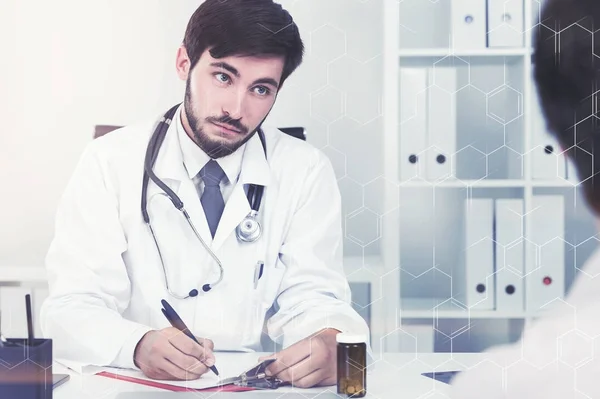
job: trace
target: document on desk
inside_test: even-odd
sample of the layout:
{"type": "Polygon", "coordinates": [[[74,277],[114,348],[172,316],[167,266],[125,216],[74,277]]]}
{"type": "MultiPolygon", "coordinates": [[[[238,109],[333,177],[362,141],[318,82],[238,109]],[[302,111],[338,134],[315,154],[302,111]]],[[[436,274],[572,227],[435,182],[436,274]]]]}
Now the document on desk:
{"type": "MultiPolygon", "coordinates": [[[[160,380],[152,379],[144,375],[143,372],[137,370],[107,367],[86,367],[83,373],[87,375],[93,374],[110,378],[119,379],[124,381],[158,387],[166,389],[181,390],[194,390],[214,388],[218,386],[219,381],[232,377],[236,377],[251,367],[258,363],[258,356],[238,356],[241,354],[229,353],[217,353],[217,360],[220,376],[217,376],[213,373],[209,371],[196,380],[183,381],[175,380],[160,380]]],[[[70,362],[60,361],[58,362],[75,371],[81,372],[82,368],[70,362]]]]}

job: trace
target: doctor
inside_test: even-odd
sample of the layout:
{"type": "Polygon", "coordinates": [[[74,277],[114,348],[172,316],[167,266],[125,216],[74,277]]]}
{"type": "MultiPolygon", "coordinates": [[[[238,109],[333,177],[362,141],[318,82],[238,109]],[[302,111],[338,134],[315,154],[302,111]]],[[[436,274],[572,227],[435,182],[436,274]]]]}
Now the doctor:
{"type": "MultiPolygon", "coordinates": [[[[534,398],[555,399],[600,397],[600,337],[600,249],[590,258],[579,273],[567,297],[550,305],[549,314],[539,319],[523,331],[522,338],[516,343],[491,348],[486,354],[491,360],[476,365],[457,376],[453,383],[452,398],[469,399],[482,398],[491,399],[506,398],[517,399],[534,398]]],[[[600,43],[591,32],[596,32],[600,23],[600,3],[596,0],[546,0],[539,20],[544,25],[536,27],[534,39],[534,79],[539,95],[541,108],[551,135],[555,137],[576,169],[585,201],[596,218],[600,218],[600,188],[597,177],[600,170],[600,126],[598,122],[598,107],[600,80],[600,43]]]]}
{"type": "Polygon", "coordinates": [[[284,82],[301,63],[304,45],[290,15],[272,0],[206,0],[191,17],[176,57],[177,76],[187,84],[182,105],[165,111],[163,118],[119,129],[88,144],[61,200],[56,219],[56,232],[47,256],[50,293],[42,308],[41,320],[44,333],[55,340],[55,357],[90,365],[138,368],[150,377],[160,379],[197,379],[218,362],[218,350],[260,351],[262,331],[284,348],[267,372],[300,387],[336,384],[336,334],[343,331],[368,334],[367,323],[351,308],[349,287],[342,266],[342,234],[340,197],[333,169],[327,157],[315,148],[272,127],[262,126],[284,82]],[[162,298],[167,299],[195,335],[201,337],[199,345],[170,326],[160,309],[162,298]],[[175,206],[182,201],[185,213],[175,206]]]}

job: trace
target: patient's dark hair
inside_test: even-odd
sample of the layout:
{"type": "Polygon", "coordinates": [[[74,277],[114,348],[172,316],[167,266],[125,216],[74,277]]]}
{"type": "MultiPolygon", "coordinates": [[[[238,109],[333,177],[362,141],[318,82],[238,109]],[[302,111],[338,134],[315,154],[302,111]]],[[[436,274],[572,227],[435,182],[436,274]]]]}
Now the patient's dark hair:
{"type": "Polygon", "coordinates": [[[193,14],[188,24],[183,42],[191,62],[192,70],[206,49],[210,49],[210,53],[213,58],[220,58],[230,56],[283,56],[285,61],[280,83],[280,87],[284,82],[302,62],[304,47],[298,29],[289,13],[272,0],[205,0],[193,14]]]}
{"type": "Polygon", "coordinates": [[[540,100],[540,106],[549,130],[566,152],[567,156],[574,165],[587,201],[595,214],[600,216],[600,187],[595,183],[600,179],[596,175],[600,170],[600,124],[598,111],[600,83],[600,37],[593,38],[594,34],[600,27],[600,0],[547,0],[541,12],[540,23],[533,32],[534,62],[533,74],[540,100]]]}

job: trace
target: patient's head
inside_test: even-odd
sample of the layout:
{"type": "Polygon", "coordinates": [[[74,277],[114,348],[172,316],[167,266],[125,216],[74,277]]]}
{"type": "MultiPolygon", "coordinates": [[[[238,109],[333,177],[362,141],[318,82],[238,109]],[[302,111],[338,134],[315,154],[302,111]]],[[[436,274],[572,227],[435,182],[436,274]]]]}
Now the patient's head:
{"type": "Polygon", "coordinates": [[[600,28],[600,0],[546,0],[540,19],[541,24],[533,31],[534,61],[534,79],[539,95],[542,112],[546,119],[548,129],[557,139],[575,166],[579,180],[583,181],[583,187],[586,198],[596,215],[600,216],[600,194],[599,177],[593,176],[600,171],[600,118],[598,111],[600,103],[600,59],[595,54],[600,55],[600,35],[596,35],[595,40],[592,33],[600,28]]]}

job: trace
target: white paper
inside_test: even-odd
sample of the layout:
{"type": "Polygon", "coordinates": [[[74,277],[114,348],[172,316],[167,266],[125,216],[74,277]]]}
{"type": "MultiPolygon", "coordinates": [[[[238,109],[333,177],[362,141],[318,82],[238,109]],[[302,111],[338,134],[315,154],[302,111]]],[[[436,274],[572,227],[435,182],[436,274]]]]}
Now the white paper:
{"type": "Polygon", "coordinates": [[[101,372],[108,372],[122,376],[135,378],[152,382],[194,389],[204,389],[218,386],[218,382],[227,378],[235,377],[239,375],[243,372],[258,364],[258,358],[265,354],[255,353],[223,353],[215,352],[216,361],[215,365],[220,373],[218,377],[210,370],[199,378],[195,380],[184,381],[176,380],[157,380],[149,378],[140,371],[135,370],[109,367],[83,366],[76,362],[61,360],[56,360],[56,362],[78,373],[86,375],[97,374],[101,372]]]}

